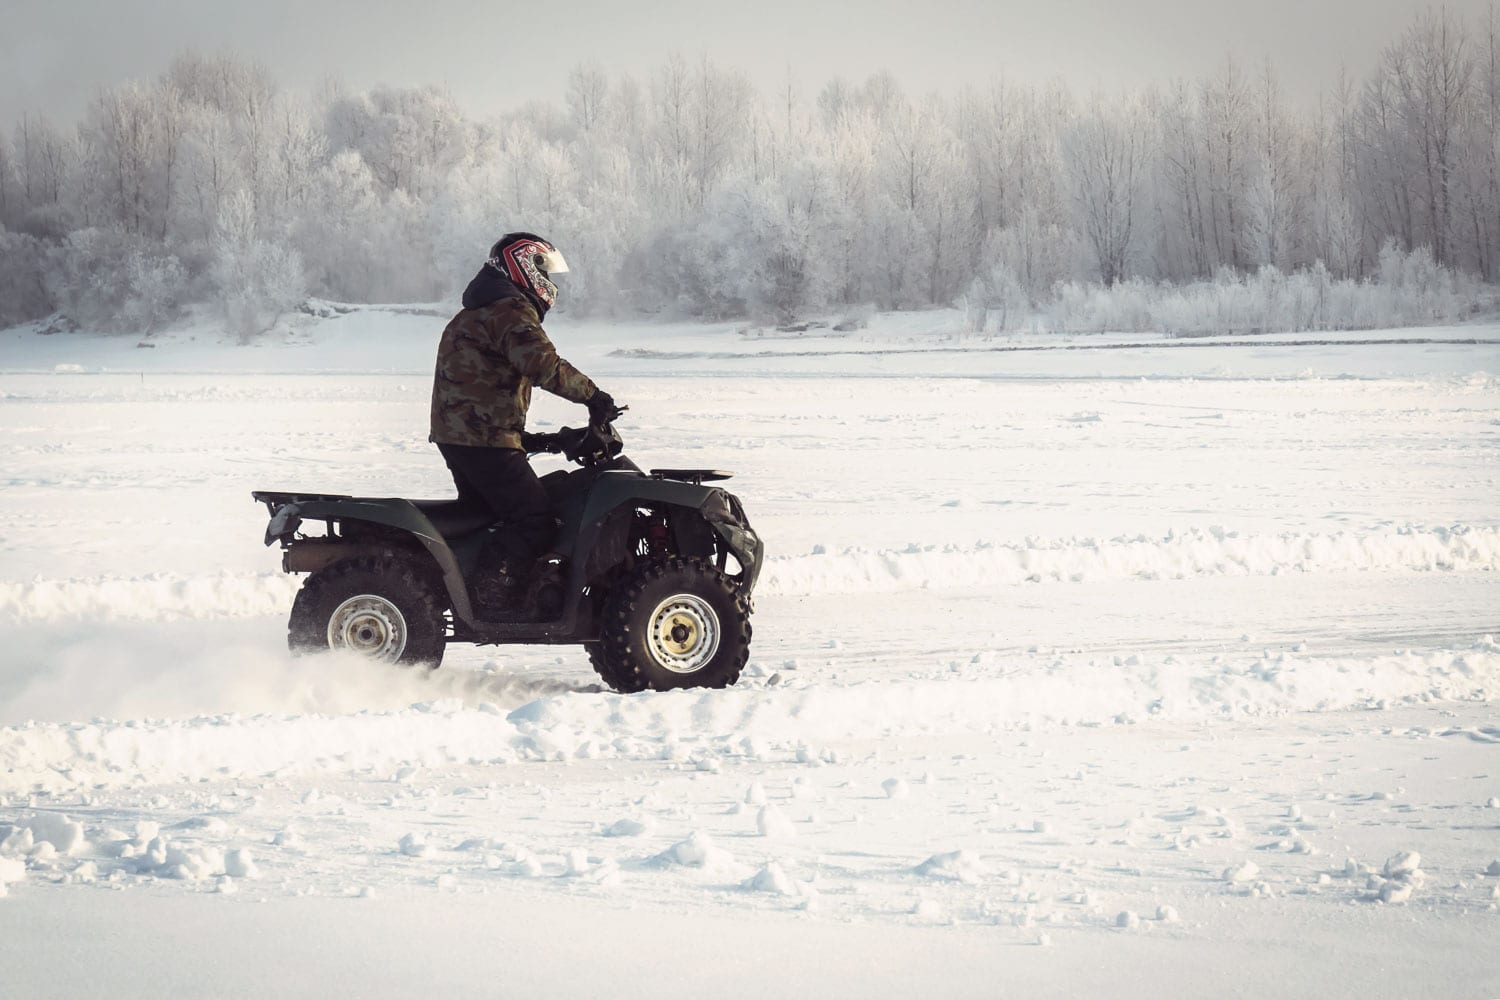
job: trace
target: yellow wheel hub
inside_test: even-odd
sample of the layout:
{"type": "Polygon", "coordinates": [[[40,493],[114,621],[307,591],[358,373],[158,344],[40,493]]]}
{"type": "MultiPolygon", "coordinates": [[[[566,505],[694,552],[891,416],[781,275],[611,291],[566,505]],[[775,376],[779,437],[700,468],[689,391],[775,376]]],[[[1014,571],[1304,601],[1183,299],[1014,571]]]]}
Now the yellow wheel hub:
{"type": "Polygon", "coordinates": [[[685,656],[690,653],[700,640],[701,633],[697,621],[689,615],[679,612],[663,619],[661,640],[664,647],[675,656],[685,656]]]}
{"type": "Polygon", "coordinates": [[[720,641],[720,627],[718,615],[707,601],[697,595],[677,594],[659,603],[650,618],[648,651],[657,664],[674,673],[693,673],[707,665],[717,653],[720,641]]]}

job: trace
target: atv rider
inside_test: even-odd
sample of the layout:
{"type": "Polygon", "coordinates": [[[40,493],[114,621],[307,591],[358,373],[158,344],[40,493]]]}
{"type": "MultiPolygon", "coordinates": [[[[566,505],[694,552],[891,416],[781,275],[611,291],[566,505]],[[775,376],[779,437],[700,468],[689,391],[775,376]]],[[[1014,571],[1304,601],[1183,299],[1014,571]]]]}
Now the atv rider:
{"type": "Polygon", "coordinates": [[[499,563],[493,582],[477,595],[485,605],[513,606],[522,598],[527,582],[539,575],[539,563],[551,544],[557,527],[547,495],[527,459],[525,423],[533,385],[588,408],[591,425],[602,426],[619,415],[614,399],[558,354],[540,324],[559,293],[550,276],[568,270],[563,257],[551,243],[532,233],[518,232],[501,237],[463,295],[462,308],[444,329],[437,355],[431,407],[430,441],[436,443],[455,481],[460,500],[487,507],[496,521],[504,521],[504,530],[494,534],[492,544],[499,563]]]}

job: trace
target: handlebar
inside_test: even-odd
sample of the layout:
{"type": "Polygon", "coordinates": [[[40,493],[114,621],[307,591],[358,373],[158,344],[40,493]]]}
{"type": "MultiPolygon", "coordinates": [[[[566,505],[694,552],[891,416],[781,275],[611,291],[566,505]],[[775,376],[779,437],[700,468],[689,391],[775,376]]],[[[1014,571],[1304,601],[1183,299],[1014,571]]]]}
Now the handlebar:
{"type": "Polygon", "coordinates": [[[613,425],[613,421],[629,407],[620,407],[610,420],[600,425],[591,424],[582,428],[563,427],[554,433],[523,434],[522,444],[527,454],[561,454],[570,461],[585,467],[592,467],[617,457],[623,450],[623,440],[613,425]]]}

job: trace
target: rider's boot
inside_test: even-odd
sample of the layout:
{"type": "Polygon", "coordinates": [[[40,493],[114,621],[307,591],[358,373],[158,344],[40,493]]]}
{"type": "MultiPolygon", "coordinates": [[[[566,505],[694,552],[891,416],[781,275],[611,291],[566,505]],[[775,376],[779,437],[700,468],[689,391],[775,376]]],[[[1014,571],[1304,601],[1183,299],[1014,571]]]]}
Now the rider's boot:
{"type": "Polygon", "coordinates": [[[527,592],[526,581],[509,571],[504,563],[480,569],[473,582],[475,609],[480,619],[486,621],[516,620],[526,604],[527,592]]]}
{"type": "Polygon", "coordinates": [[[525,608],[533,621],[544,622],[555,621],[560,617],[564,602],[564,575],[561,555],[554,553],[546,553],[533,565],[525,595],[525,608]]]}

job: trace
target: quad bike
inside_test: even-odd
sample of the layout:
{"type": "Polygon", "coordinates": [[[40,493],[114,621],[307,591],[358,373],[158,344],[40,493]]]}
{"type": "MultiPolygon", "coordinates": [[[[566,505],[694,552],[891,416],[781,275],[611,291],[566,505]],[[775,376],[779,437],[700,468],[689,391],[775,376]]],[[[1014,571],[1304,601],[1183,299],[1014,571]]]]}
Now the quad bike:
{"type": "Polygon", "coordinates": [[[583,644],[598,675],[617,692],[727,686],[736,682],[748,656],[752,591],[761,567],[764,547],[734,494],[705,484],[730,477],[713,470],[663,469],[644,472],[622,454],[623,442],[612,424],[526,436],[528,452],[560,452],[580,468],[556,471],[540,478],[560,522],[546,592],[532,595],[529,609],[497,607],[486,599],[487,557],[493,533],[506,531],[485,508],[451,500],[419,500],[258,491],[251,495],[271,512],[264,544],[280,543],[286,573],[309,573],[292,605],[288,641],[292,651],[350,650],[380,661],[437,667],[448,643],[501,644],[583,644]],[[323,524],[322,534],[305,534],[308,523],[323,524]]]}

